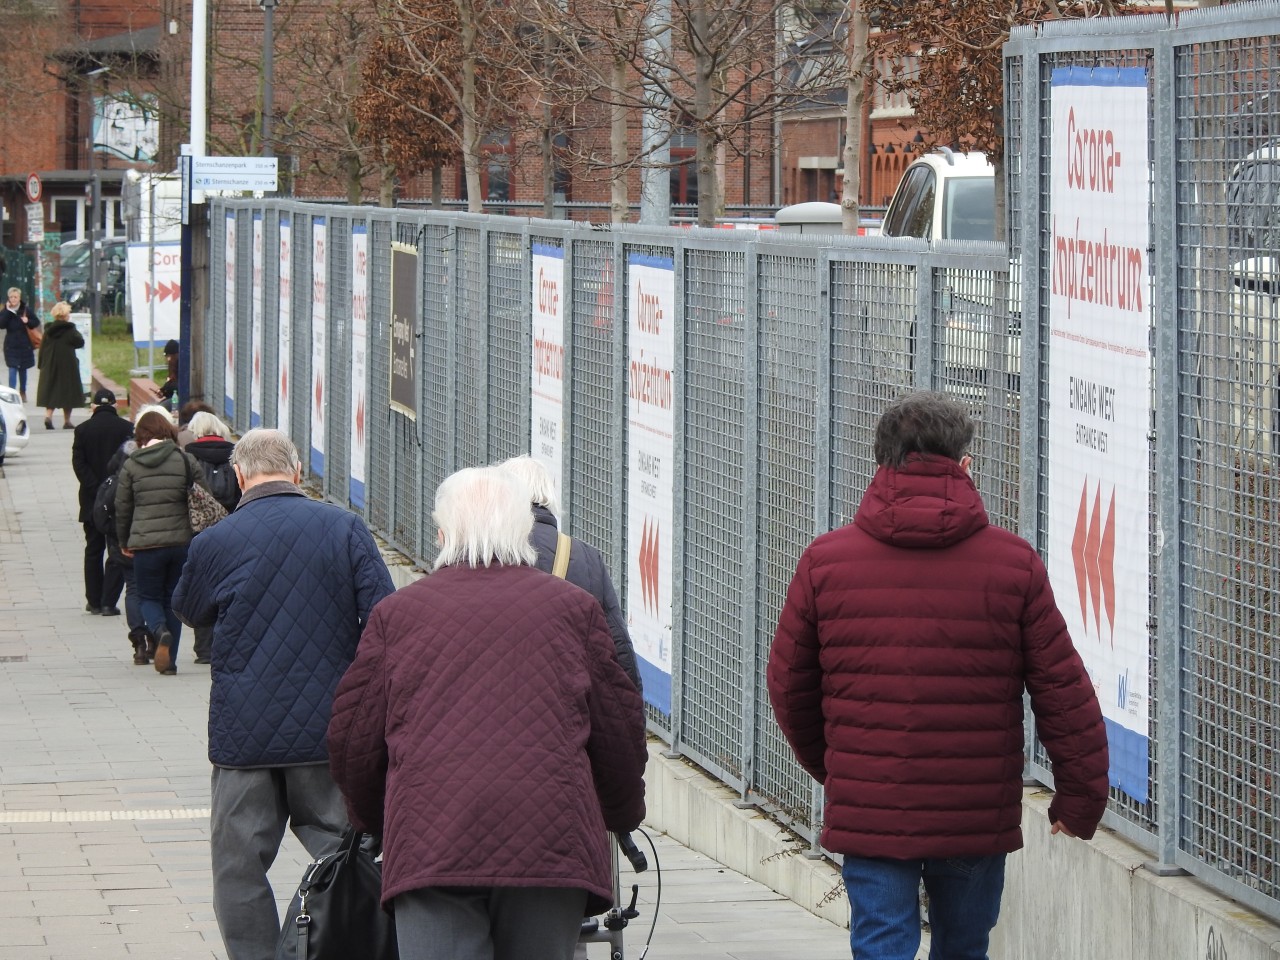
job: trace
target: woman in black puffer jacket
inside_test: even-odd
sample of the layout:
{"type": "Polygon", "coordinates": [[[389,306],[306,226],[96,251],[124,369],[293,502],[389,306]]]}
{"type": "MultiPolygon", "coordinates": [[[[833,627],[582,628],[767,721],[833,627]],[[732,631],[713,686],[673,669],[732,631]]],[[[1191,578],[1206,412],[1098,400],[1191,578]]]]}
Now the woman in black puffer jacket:
{"type": "MultiPolygon", "coordinates": [[[[224,422],[211,412],[198,411],[191,418],[186,428],[195,438],[184,445],[184,450],[198,461],[202,467],[210,490],[229,513],[238,505],[241,494],[230,459],[234,447],[229,429],[224,422]]],[[[194,627],[194,663],[207,664],[211,662],[210,651],[214,627],[194,627]]]]}
{"type": "Polygon", "coordinates": [[[192,481],[207,487],[204,472],[196,461],[177,447],[177,430],[164,414],[155,411],[142,414],[134,428],[138,449],[129,456],[120,472],[116,497],[116,527],[122,552],[133,559],[142,615],[157,644],[153,663],[157,672],[168,676],[176,673],[175,661],[182,626],[171,606],[173,593],[185,562],[188,546],[193,535],[188,517],[187,490],[192,481]]]}

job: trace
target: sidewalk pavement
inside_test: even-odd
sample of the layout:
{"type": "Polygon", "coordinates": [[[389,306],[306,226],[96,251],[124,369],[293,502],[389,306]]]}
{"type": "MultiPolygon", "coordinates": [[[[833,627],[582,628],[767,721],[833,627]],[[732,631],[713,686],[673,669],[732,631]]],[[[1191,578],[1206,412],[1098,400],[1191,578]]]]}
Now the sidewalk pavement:
{"type": "MultiPolygon", "coordinates": [[[[71,431],[44,431],[40,412],[28,409],[37,428],[27,448],[0,467],[0,960],[82,960],[89,957],[155,960],[226,960],[211,907],[209,852],[209,766],[205,747],[210,668],[193,664],[189,635],[183,639],[176,677],[160,677],[149,667],[134,667],[124,618],[86,615],[82,576],[83,532],[76,519],[78,485],[70,466],[71,431]]],[[[848,960],[847,933],[770,890],[659,834],[653,835],[661,868],[634,877],[624,865],[623,884],[639,883],[641,917],[627,929],[625,960],[638,960],[644,950],[661,877],[661,904],[648,956],[654,960],[758,960],[802,956],[808,960],[848,960]]],[[[288,900],[309,858],[289,834],[270,876],[282,905],[288,900]]],[[[607,956],[603,944],[590,945],[591,960],[607,956]]],[[[77,424],[89,415],[82,409],[73,416],[77,424]]]]}

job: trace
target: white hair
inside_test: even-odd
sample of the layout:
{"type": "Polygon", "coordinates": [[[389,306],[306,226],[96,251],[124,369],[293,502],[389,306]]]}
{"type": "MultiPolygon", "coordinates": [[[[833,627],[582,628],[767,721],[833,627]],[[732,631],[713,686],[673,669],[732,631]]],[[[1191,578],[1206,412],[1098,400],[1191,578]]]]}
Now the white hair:
{"type": "Polygon", "coordinates": [[[435,562],[435,570],[448,565],[487,566],[494,562],[504,565],[533,565],[537,558],[536,550],[528,543],[534,521],[525,490],[510,474],[496,467],[460,469],[442,481],[436,492],[433,518],[441,536],[441,550],[435,562]]]}
{"type": "Polygon", "coordinates": [[[231,435],[229,429],[223,421],[215,415],[204,411],[199,411],[193,415],[188,424],[188,428],[195,438],[210,436],[216,436],[224,440],[231,440],[231,435]]]}
{"type": "Polygon", "coordinates": [[[163,406],[158,404],[143,404],[136,412],[134,416],[135,425],[145,413],[152,412],[158,413],[167,419],[170,423],[174,423],[174,417],[170,410],[163,406]]]}
{"type": "Polygon", "coordinates": [[[522,455],[506,460],[498,466],[516,478],[528,491],[528,499],[531,503],[545,507],[553,513],[559,514],[559,506],[555,482],[543,463],[528,455],[522,455]]]}
{"type": "Polygon", "coordinates": [[[234,446],[230,461],[239,468],[245,482],[262,475],[293,475],[302,465],[296,448],[291,439],[280,430],[267,428],[258,428],[247,431],[234,446]]]}

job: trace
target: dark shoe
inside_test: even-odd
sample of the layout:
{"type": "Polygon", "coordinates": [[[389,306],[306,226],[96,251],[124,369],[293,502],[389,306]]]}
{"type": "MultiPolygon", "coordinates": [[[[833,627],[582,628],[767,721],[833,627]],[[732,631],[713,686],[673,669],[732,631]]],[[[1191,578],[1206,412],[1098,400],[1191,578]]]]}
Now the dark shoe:
{"type": "Polygon", "coordinates": [[[211,662],[210,658],[206,657],[197,657],[193,660],[195,664],[206,665],[210,664],[211,662]]]}
{"type": "Polygon", "coordinates": [[[161,675],[166,676],[171,676],[176,675],[177,672],[176,667],[170,667],[164,670],[158,671],[161,675]]]}
{"type": "Polygon", "coordinates": [[[176,671],[173,665],[172,656],[172,634],[166,629],[162,628],[156,639],[156,645],[153,664],[155,669],[158,673],[164,674],[176,671]]]}
{"type": "Polygon", "coordinates": [[[99,615],[104,616],[120,616],[122,611],[117,607],[107,606],[99,609],[99,615]]]}
{"type": "Polygon", "coordinates": [[[137,641],[134,645],[134,650],[133,661],[134,665],[143,666],[150,664],[150,659],[147,654],[145,641],[137,641]]]}
{"type": "Polygon", "coordinates": [[[73,422],[67,421],[63,425],[63,429],[74,429],[73,422]]]}
{"type": "Polygon", "coordinates": [[[144,628],[142,632],[143,634],[144,648],[148,663],[154,659],[157,648],[157,644],[154,636],[144,628]]]}
{"type": "Polygon", "coordinates": [[[91,604],[86,604],[85,612],[91,615],[100,615],[102,610],[98,607],[91,604]]]}
{"type": "Polygon", "coordinates": [[[44,426],[46,430],[53,430],[54,428],[53,422],[51,418],[44,418],[44,426]]]}

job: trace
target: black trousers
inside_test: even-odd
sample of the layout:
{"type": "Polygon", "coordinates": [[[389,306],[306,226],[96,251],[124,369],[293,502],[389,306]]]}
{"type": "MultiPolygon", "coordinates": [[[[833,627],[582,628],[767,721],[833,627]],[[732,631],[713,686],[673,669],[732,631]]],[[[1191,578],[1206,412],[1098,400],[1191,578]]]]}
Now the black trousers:
{"type": "Polygon", "coordinates": [[[124,586],[124,571],[107,556],[106,538],[90,523],[83,523],[86,544],[84,556],[84,578],[86,602],[93,607],[113,607],[117,605],[124,586]]]}

